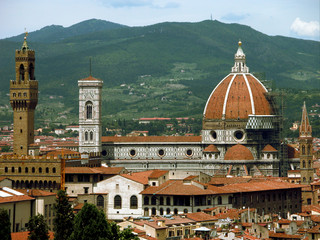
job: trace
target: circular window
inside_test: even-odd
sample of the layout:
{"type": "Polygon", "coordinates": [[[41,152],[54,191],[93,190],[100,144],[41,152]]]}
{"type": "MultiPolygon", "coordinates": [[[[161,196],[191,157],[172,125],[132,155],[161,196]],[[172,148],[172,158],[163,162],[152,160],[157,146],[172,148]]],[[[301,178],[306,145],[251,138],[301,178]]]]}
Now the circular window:
{"type": "Polygon", "coordinates": [[[163,154],[165,154],[163,149],[161,149],[158,151],[158,155],[161,157],[165,155],[163,154]]]}
{"type": "Polygon", "coordinates": [[[133,149],[131,149],[129,153],[130,156],[133,157],[136,155],[136,151],[133,149]]]}
{"type": "Polygon", "coordinates": [[[187,157],[188,156],[192,156],[193,155],[193,151],[190,149],[189,148],[186,152],[187,157]]]}
{"type": "Polygon", "coordinates": [[[235,139],[238,140],[242,140],[244,136],[244,133],[241,131],[239,130],[235,132],[234,135],[235,139]]]}
{"type": "Polygon", "coordinates": [[[210,133],[210,137],[211,141],[215,141],[217,139],[217,135],[216,131],[211,131],[210,133]]]}

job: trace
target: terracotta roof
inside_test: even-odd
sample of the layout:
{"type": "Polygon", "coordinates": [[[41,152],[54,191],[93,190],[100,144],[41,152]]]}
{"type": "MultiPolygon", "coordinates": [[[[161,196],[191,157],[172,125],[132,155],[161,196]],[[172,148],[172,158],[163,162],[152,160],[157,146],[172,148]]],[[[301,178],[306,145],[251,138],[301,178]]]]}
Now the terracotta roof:
{"type": "Polygon", "coordinates": [[[86,167],[66,167],[65,169],[65,173],[68,174],[97,174],[102,173],[101,171],[94,168],[86,167]]]}
{"type": "Polygon", "coordinates": [[[269,238],[275,238],[279,239],[277,238],[286,239],[301,239],[305,237],[301,235],[291,235],[284,233],[276,233],[272,231],[269,231],[269,238]]]}
{"type": "Polygon", "coordinates": [[[286,219],[281,219],[277,222],[280,224],[289,224],[292,222],[290,220],[286,219]]]}
{"type": "MultiPolygon", "coordinates": [[[[28,240],[29,232],[30,231],[27,231],[23,232],[15,232],[11,233],[11,239],[14,240],[28,240]]],[[[54,233],[51,231],[49,231],[49,239],[54,239],[54,233]]]]}
{"type": "Polygon", "coordinates": [[[224,157],[224,160],[254,160],[254,158],[251,152],[248,148],[243,145],[239,144],[237,144],[228,149],[224,157]]]}
{"type": "Polygon", "coordinates": [[[219,186],[228,185],[228,184],[241,183],[245,183],[251,181],[251,178],[235,177],[212,177],[209,183],[208,184],[219,186]]]}
{"type": "Polygon", "coordinates": [[[15,190],[20,192],[26,195],[33,197],[41,197],[50,196],[54,196],[57,194],[52,192],[36,189],[15,189],[15,190]]]}
{"type": "Polygon", "coordinates": [[[312,221],[317,223],[318,225],[320,222],[320,215],[311,215],[311,219],[312,221]]]}
{"type": "Polygon", "coordinates": [[[226,218],[233,219],[239,219],[240,215],[239,217],[239,210],[237,209],[228,209],[226,212],[217,214],[217,215],[214,216],[218,218],[216,219],[228,219],[226,218]]]}
{"type": "MultiPolygon", "coordinates": [[[[56,156],[61,155],[59,156],[65,155],[63,156],[68,155],[78,155],[81,153],[74,151],[73,151],[69,149],[57,149],[55,150],[50,151],[45,155],[52,156],[56,156]]],[[[75,144],[77,146],[79,145],[76,143],[72,143],[75,144]]],[[[59,144],[57,145],[61,145],[63,144],[59,144]]],[[[68,146],[71,144],[67,144],[68,146]]]]}
{"type": "Polygon", "coordinates": [[[92,81],[96,80],[100,80],[96,78],[95,78],[90,75],[89,77],[88,77],[80,80],[94,80],[92,81]]]}
{"type": "Polygon", "coordinates": [[[215,145],[211,144],[210,145],[206,147],[203,151],[204,152],[220,152],[215,145]]]}
{"type": "Polygon", "coordinates": [[[136,172],[125,174],[121,174],[121,176],[143,184],[145,185],[148,184],[148,180],[150,175],[152,174],[154,170],[148,170],[150,171],[136,172]]]}
{"type": "Polygon", "coordinates": [[[34,200],[34,198],[26,195],[13,195],[15,196],[5,197],[0,197],[0,203],[18,202],[23,201],[27,201],[34,200]]]}
{"type": "Polygon", "coordinates": [[[196,223],[195,221],[190,219],[175,215],[170,218],[163,217],[159,216],[150,218],[154,221],[142,220],[138,220],[134,221],[134,223],[142,226],[145,224],[152,227],[156,229],[161,229],[166,228],[169,226],[181,224],[188,224],[188,223],[192,224],[196,223]],[[158,226],[158,221],[164,221],[164,226],[158,226]]]}
{"type": "Polygon", "coordinates": [[[320,232],[320,225],[316,225],[318,226],[315,226],[306,232],[311,233],[319,234],[320,232]]]}
{"type": "Polygon", "coordinates": [[[187,181],[197,178],[198,176],[191,175],[187,177],[182,180],[187,181]]]}
{"type": "Polygon", "coordinates": [[[0,176],[0,181],[2,181],[6,179],[10,180],[12,179],[7,178],[9,177],[4,176],[0,176]]]}
{"type": "Polygon", "coordinates": [[[232,184],[221,187],[220,188],[227,192],[229,191],[230,193],[235,192],[247,192],[266,191],[284,189],[290,189],[301,188],[304,186],[302,185],[285,182],[279,181],[271,181],[267,180],[265,181],[252,181],[245,183],[232,184]]]}
{"type": "Polygon", "coordinates": [[[84,204],[85,203],[78,203],[75,207],[74,205],[74,210],[81,210],[83,208],[84,204]]]}
{"type": "Polygon", "coordinates": [[[123,167],[94,167],[94,169],[100,171],[102,175],[103,174],[107,174],[114,175],[119,174],[124,170],[126,169],[123,167]]]}
{"type": "Polygon", "coordinates": [[[131,136],[133,137],[123,136],[119,137],[115,136],[103,136],[101,140],[102,140],[103,143],[108,142],[196,142],[200,143],[201,141],[201,136],[131,136]]]}
{"type": "Polygon", "coordinates": [[[269,144],[267,145],[263,148],[262,152],[278,152],[276,149],[269,144]]]}
{"type": "Polygon", "coordinates": [[[318,205],[302,205],[302,212],[309,212],[314,211],[320,213],[320,206],[318,205]]]}
{"type": "Polygon", "coordinates": [[[153,170],[153,172],[149,175],[149,179],[159,178],[160,177],[166,174],[167,173],[169,172],[166,170],[153,170]]]}
{"type": "Polygon", "coordinates": [[[197,222],[203,222],[217,220],[217,218],[211,215],[207,214],[203,212],[197,212],[193,213],[188,213],[187,212],[186,217],[193,220],[197,222]]]}
{"type": "Polygon", "coordinates": [[[218,84],[211,94],[208,100],[204,111],[204,115],[205,119],[223,119],[223,112],[225,109],[225,119],[247,119],[249,114],[253,114],[252,107],[254,105],[255,115],[273,115],[272,109],[270,105],[265,96],[266,90],[262,85],[261,82],[250,74],[244,74],[230,74],[218,84]],[[250,96],[250,91],[252,95],[252,99],[250,96]],[[248,79],[246,80],[244,76],[248,79]],[[233,76],[234,78],[232,83],[233,76]]]}
{"type": "Polygon", "coordinates": [[[208,186],[208,189],[204,189],[200,187],[196,186],[192,184],[185,184],[184,185],[183,180],[169,180],[159,186],[151,186],[142,191],[141,194],[166,195],[205,195],[222,194],[226,192],[217,187],[212,186],[208,186]]]}
{"type": "Polygon", "coordinates": [[[294,147],[289,144],[287,144],[287,148],[288,156],[289,160],[291,158],[299,158],[300,156],[299,151],[294,148],[294,147]]]}

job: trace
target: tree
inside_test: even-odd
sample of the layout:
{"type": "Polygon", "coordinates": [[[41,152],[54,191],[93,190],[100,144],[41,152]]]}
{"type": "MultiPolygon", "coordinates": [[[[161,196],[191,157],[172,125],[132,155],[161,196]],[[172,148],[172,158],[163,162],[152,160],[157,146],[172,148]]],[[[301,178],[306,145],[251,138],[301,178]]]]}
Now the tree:
{"type": "Polygon", "coordinates": [[[109,231],[109,225],[102,210],[98,210],[95,205],[86,203],[85,204],[79,213],[75,216],[74,223],[74,230],[69,239],[70,240],[111,240],[108,233],[109,231]]]}
{"type": "Polygon", "coordinates": [[[70,236],[69,240],[126,240],[138,240],[138,238],[132,234],[131,229],[125,229],[124,231],[120,231],[119,227],[115,222],[110,223],[106,220],[106,216],[102,210],[98,210],[96,206],[92,204],[85,203],[82,209],[76,216],[74,222],[74,231],[70,236]]]}
{"type": "Polygon", "coordinates": [[[8,213],[7,211],[1,208],[0,209],[0,233],[1,239],[6,240],[11,240],[11,225],[8,213]]]}
{"type": "Polygon", "coordinates": [[[49,238],[48,227],[44,219],[43,215],[39,214],[33,217],[30,217],[30,219],[28,223],[28,227],[27,228],[29,232],[28,240],[48,240],[49,238]]]}
{"type": "Polygon", "coordinates": [[[65,191],[63,190],[59,190],[57,194],[56,204],[54,205],[55,217],[53,221],[54,221],[54,239],[57,240],[67,240],[73,231],[73,224],[74,218],[73,209],[72,209],[65,191]]]}

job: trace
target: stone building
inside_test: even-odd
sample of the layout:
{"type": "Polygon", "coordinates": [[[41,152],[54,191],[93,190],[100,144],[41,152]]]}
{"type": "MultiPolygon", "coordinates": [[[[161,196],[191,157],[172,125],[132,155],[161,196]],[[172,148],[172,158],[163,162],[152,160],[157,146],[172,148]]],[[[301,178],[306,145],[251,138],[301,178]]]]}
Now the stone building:
{"type": "Polygon", "coordinates": [[[15,51],[15,65],[16,79],[10,81],[10,103],[13,109],[14,123],[14,139],[13,150],[15,154],[22,155],[28,155],[28,150],[30,144],[34,143],[34,113],[38,100],[38,82],[35,78],[34,69],[35,71],[35,51],[30,49],[27,44],[26,38],[25,36],[24,41],[21,49],[15,51]]]}
{"type": "Polygon", "coordinates": [[[299,159],[287,159],[287,149],[280,144],[280,117],[273,97],[269,90],[251,73],[246,65],[246,57],[242,49],[242,43],[240,42],[234,58],[235,62],[230,73],[216,86],[210,95],[204,108],[201,136],[165,136],[123,137],[102,137],[102,152],[103,160],[111,166],[122,166],[132,171],[140,171],[150,169],[200,171],[210,175],[224,175],[247,176],[261,175],[278,176],[285,176],[290,165],[291,170],[299,168],[299,159]]]}
{"type": "Polygon", "coordinates": [[[101,103],[101,92],[103,81],[89,76],[88,78],[82,79],[78,81],[79,91],[79,152],[81,153],[85,152],[88,153],[92,152],[97,153],[101,153],[101,103]]]}

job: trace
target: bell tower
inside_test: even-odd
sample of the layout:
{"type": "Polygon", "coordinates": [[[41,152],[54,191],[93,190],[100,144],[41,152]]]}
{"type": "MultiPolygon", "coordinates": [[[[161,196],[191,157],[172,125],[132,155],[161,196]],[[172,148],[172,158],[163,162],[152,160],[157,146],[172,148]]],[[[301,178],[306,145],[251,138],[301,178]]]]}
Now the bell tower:
{"type": "Polygon", "coordinates": [[[34,143],[34,113],[38,100],[38,83],[35,79],[34,71],[35,67],[35,51],[30,49],[27,44],[27,32],[21,49],[16,50],[15,55],[15,62],[16,80],[10,80],[10,103],[13,109],[14,127],[14,137],[13,152],[18,155],[28,155],[29,144],[34,143]]]}
{"type": "Polygon", "coordinates": [[[304,103],[302,113],[302,117],[301,124],[299,130],[299,137],[300,159],[300,163],[301,183],[304,184],[310,184],[313,180],[313,176],[314,172],[313,167],[313,157],[312,148],[313,150],[312,143],[313,140],[312,135],[312,128],[310,124],[309,123],[308,115],[305,102],[304,103]]]}
{"type": "Polygon", "coordinates": [[[79,153],[101,153],[101,134],[102,136],[101,127],[101,92],[103,84],[103,81],[95,78],[90,75],[90,76],[84,79],[78,80],[79,92],[79,153]]]}

